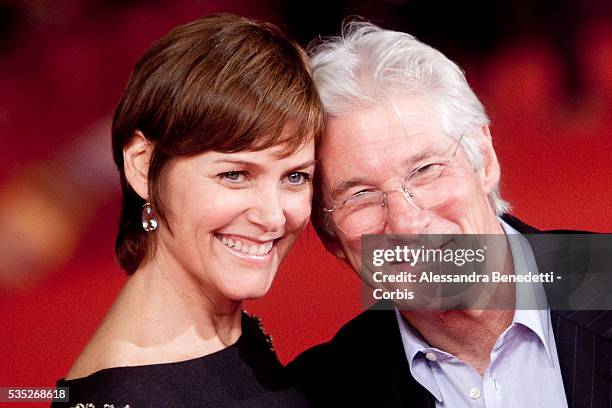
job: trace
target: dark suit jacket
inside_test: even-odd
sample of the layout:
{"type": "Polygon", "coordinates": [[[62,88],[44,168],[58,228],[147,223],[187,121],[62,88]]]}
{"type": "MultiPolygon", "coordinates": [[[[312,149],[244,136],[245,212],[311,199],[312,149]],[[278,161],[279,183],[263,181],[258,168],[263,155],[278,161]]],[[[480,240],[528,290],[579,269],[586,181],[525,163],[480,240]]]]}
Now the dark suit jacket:
{"type": "MultiPolygon", "coordinates": [[[[304,392],[314,407],[435,407],[435,398],[411,376],[394,311],[390,310],[367,310],[342,327],[331,341],[314,347],[301,354],[287,368],[296,387],[304,392]]],[[[552,323],[566,395],[569,407],[612,408],[612,311],[551,311],[552,323]]],[[[505,221],[524,234],[538,233],[535,229],[510,216],[504,216],[505,221]]],[[[534,253],[538,261],[538,251],[534,247],[534,253]]]]}

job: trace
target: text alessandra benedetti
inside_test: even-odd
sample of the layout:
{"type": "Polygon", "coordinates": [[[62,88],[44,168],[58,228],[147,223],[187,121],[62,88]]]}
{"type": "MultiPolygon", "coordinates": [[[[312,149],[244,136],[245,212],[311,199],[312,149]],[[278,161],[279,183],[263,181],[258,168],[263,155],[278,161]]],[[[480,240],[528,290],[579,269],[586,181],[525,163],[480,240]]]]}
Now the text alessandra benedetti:
{"type": "Polygon", "coordinates": [[[542,273],[534,273],[530,272],[518,275],[512,274],[504,274],[496,271],[486,274],[479,274],[475,272],[458,274],[440,274],[432,272],[423,272],[419,274],[410,272],[403,272],[395,274],[386,274],[382,272],[375,272],[373,275],[373,281],[380,283],[444,283],[550,283],[554,281],[554,272],[542,273]]]}

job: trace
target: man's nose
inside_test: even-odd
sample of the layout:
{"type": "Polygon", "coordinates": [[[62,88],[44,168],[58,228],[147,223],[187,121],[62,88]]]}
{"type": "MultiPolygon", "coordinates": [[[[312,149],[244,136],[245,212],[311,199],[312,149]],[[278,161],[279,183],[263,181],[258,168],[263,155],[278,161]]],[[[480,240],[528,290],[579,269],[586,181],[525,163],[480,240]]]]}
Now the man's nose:
{"type": "Polygon", "coordinates": [[[275,232],[283,231],[286,220],[282,198],[276,189],[268,189],[265,191],[256,191],[255,201],[249,211],[247,217],[250,222],[257,225],[266,231],[275,232]]]}
{"type": "Polygon", "coordinates": [[[401,191],[395,191],[387,194],[387,219],[384,232],[387,234],[419,234],[425,231],[430,222],[430,217],[429,212],[420,208],[416,202],[407,194],[401,191]]]}

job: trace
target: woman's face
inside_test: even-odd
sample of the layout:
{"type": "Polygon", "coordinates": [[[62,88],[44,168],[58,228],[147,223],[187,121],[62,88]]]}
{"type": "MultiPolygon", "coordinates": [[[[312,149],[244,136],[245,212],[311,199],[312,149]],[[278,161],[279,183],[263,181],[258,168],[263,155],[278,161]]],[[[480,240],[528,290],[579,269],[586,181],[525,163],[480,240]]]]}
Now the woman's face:
{"type": "Polygon", "coordinates": [[[311,209],[312,187],[311,182],[314,170],[314,144],[310,143],[288,157],[280,157],[283,146],[276,146],[260,151],[248,151],[233,153],[207,152],[191,157],[179,158],[168,164],[162,187],[164,204],[167,210],[166,217],[171,231],[163,224],[157,232],[157,250],[155,257],[162,256],[169,271],[177,270],[199,286],[207,297],[236,300],[259,298],[268,291],[279,265],[308,221],[311,209]]]}

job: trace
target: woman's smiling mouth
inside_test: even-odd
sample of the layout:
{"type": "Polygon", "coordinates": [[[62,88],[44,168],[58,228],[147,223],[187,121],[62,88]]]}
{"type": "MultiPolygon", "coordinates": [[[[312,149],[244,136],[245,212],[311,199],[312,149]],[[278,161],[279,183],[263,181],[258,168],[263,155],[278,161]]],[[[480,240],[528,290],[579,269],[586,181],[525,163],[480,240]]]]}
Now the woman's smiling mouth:
{"type": "Polygon", "coordinates": [[[262,260],[268,257],[274,246],[276,240],[272,240],[264,242],[257,242],[233,235],[215,234],[215,237],[233,254],[242,258],[253,259],[260,259],[262,260]]]}

